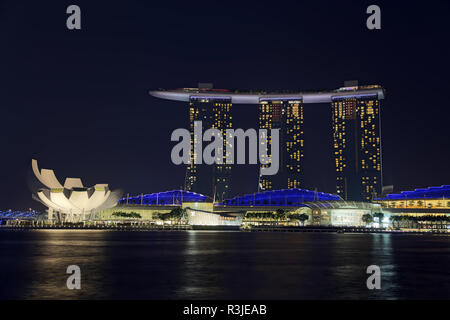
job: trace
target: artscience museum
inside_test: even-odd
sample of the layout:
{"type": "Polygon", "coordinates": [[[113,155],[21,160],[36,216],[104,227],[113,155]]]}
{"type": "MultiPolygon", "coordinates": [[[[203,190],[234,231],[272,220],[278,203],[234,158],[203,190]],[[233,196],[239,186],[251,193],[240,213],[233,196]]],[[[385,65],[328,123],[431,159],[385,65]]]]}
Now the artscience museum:
{"type": "Polygon", "coordinates": [[[58,180],[53,170],[47,169],[39,169],[37,160],[32,159],[32,169],[34,174],[41,186],[33,190],[33,198],[45,205],[48,209],[48,220],[52,221],[67,222],[79,222],[93,219],[96,212],[116,206],[122,194],[122,190],[111,190],[107,184],[96,184],[90,187],[84,186],[80,178],[66,178],[63,186],[58,180]]]}

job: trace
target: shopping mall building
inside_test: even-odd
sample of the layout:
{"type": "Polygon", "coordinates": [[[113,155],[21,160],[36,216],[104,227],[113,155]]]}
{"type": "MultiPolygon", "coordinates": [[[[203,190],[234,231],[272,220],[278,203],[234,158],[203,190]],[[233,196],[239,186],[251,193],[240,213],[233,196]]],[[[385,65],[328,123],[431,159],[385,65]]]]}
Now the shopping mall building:
{"type": "Polygon", "coordinates": [[[398,194],[389,194],[382,198],[375,199],[372,203],[364,202],[344,201],[337,195],[300,189],[286,189],[249,194],[232,198],[219,203],[214,203],[206,196],[192,192],[177,190],[122,198],[116,207],[104,210],[97,214],[96,221],[118,221],[113,212],[138,213],[140,217],[140,223],[157,223],[166,214],[170,213],[176,208],[186,209],[186,217],[189,224],[195,226],[203,225],[218,226],[233,226],[271,224],[276,223],[280,225],[297,225],[301,222],[289,218],[304,214],[308,217],[304,224],[311,226],[342,226],[363,227],[368,225],[404,229],[431,229],[450,230],[450,185],[439,186],[402,192],[398,194]],[[268,218],[271,213],[274,217],[280,210],[285,213],[285,219],[268,218]],[[369,214],[374,217],[371,223],[364,222],[363,216],[369,214]],[[376,217],[382,217],[380,222],[376,217]]]}
{"type": "Polygon", "coordinates": [[[176,208],[180,207],[186,210],[188,220],[190,225],[232,225],[239,226],[247,224],[264,224],[273,223],[277,218],[271,218],[270,214],[276,215],[280,210],[286,214],[285,220],[276,222],[282,224],[298,225],[298,222],[290,222],[289,216],[304,214],[308,216],[305,225],[330,226],[364,226],[362,219],[363,214],[372,214],[382,211],[380,204],[375,204],[359,202],[343,201],[337,195],[300,189],[285,189],[244,195],[213,204],[207,196],[187,191],[177,190],[123,198],[116,207],[99,212],[97,218],[101,221],[116,221],[117,217],[113,212],[137,213],[142,217],[138,220],[150,222],[156,221],[176,208]]]}

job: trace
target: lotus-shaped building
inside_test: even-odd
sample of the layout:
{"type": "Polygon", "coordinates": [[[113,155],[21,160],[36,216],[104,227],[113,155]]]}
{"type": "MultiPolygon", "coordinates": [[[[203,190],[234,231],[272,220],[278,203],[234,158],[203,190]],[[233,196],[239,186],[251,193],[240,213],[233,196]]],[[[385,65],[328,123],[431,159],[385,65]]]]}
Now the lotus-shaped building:
{"type": "Polygon", "coordinates": [[[117,204],[122,194],[122,190],[110,190],[108,184],[97,184],[91,187],[84,187],[80,178],[66,178],[63,186],[58,180],[53,170],[47,169],[39,170],[37,161],[32,159],[32,169],[35,176],[45,188],[39,188],[33,191],[33,198],[48,207],[49,219],[52,220],[56,218],[58,221],[75,222],[89,220],[93,219],[96,212],[113,207],[117,204]]]}

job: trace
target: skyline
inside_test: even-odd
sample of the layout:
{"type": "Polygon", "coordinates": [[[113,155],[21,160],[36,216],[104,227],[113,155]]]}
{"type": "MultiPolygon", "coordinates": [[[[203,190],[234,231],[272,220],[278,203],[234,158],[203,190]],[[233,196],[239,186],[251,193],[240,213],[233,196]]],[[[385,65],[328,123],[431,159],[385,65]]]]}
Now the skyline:
{"type": "MultiPolygon", "coordinates": [[[[0,246],[1,300],[141,301],[150,316],[162,314],[167,318],[225,318],[236,317],[275,318],[303,314],[302,303],[327,305],[327,301],[440,300],[450,299],[449,237],[450,233],[450,96],[450,46],[448,42],[450,1],[303,1],[144,1],[96,0],[56,1],[0,0],[0,169],[0,246]]],[[[116,304],[110,310],[136,311],[116,304]]],[[[330,305],[333,315],[341,311],[330,305]]],[[[346,307],[346,313],[361,314],[346,307]]]]}
{"type": "MultiPolygon", "coordinates": [[[[204,13],[215,9],[210,6],[180,4],[171,14],[156,15],[163,10],[149,5],[131,4],[125,8],[113,3],[107,8],[99,4],[79,3],[86,15],[82,30],[72,33],[65,29],[64,5],[47,8],[32,4],[9,2],[2,5],[7,18],[0,20],[0,34],[6,36],[7,45],[0,55],[8,63],[1,84],[5,93],[0,97],[5,120],[0,132],[4,136],[1,164],[6,170],[0,192],[1,209],[36,207],[25,184],[30,158],[39,158],[44,168],[52,167],[60,176],[85,176],[88,183],[107,181],[115,188],[122,188],[129,194],[149,193],[175,189],[183,185],[184,168],[170,163],[170,133],[176,128],[188,128],[187,111],[184,105],[162,101],[148,96],[148,89],[160,87],[193,87],[199,82],[212,82],[217,87],[309,89],[339,87],[345,80],[358,79],[361,84],[380,83],[388,92],[382,106],[383,175],[384,185],[394,184],[395,192],[450,183],[450,173],[446,166],[450,158],[450,151],[446,147],[450,134],[446,128],[450,112],[446,98],[449,66],[445,62],[450,50],[445,43],[444,13],[448,8],[448,3],[439,3],[441,9],[420,7],[421,19],[416,19],[419,6],[412,4],[406,8],[383,2],[383,30],[371,31],[364,28],[366,4],[343,7],[331,3],[325,13],[318,4],[271,6],[261,5],[256,8],[244,4],[241,12],[235,12],[226,6],[217,5],[221,15],[233,20],[233,24],[218,24],[204,13]],[[188,21],[191,30],[203,30],[203,41],[188,41],[188,37],[177,37],[188,21]],[[287,17],[278,24],[268,26],[259,18],[271,11],[287,17]],[[333,38],[330,34],[344,34],[358,43],[357,47],[333,38]],[[213,34],[220,38],[234,36],[233,46],[214,40],[213,34]],[[303,13],[300,20],[290,21],[300,9],[303,13]],[[174,36],[177,41],[169,43],[163,41],[174,36]],[[427,15],[427,10],[433,10],[433,15],[427,15]],[[276,39],[273,44],[266,39],[276,39]]],[[[305,106],[305,141],[315,141],[305,145],[306,188],[335,193],[333,186],[334,162],[328,155],[332,153],[330,109],[327,104],[305,106]]],[[[233,128],[257,128],[257,109],[234,106],[233,128]]],[[[240,188],[234,194],[252,193],[256,186],[243,183],[254,180],[251,170],[237,168],[240,188]]]]}

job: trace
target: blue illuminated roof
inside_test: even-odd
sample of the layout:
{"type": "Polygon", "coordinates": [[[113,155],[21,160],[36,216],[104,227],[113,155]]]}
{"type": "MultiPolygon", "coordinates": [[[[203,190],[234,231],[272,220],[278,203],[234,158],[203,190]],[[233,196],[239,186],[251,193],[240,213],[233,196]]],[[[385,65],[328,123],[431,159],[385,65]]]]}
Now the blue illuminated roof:
{"type": "Polygon", "coordinates": [[[31,219],[35,218],[41,214],[40,212],[32,210],[30,211],[10,210],[0,210],[0,219],[31,219]]]}
{"type": "Polygon", "coordinates": [[[239,196],[229,199],[223,201],[222,205],[235,206],[303,206],[303,202],[316,201],[333,201],[342,200],[339,196],[332,194],[301,189],[283,189],[281,190],[276,190],[244,195],[245,196],[239,196]]]}
{"type": "Polygon", "coordinates": [[[389,194],[383,198],[377,198],[373,200],[392,200],[415,199],[423,199],[446,198],[450,198],[450,185],[443,185],[439,187],[420,188],[413,191],[403,191],[398,194],[389,194]]]}
{"type": "Polygon", "coordinates": [[[209,197],[193,192],[186,191],[180,190],[173,190],[169,191],[149,194],[134,196],[130,197],[126,197],[119,200],[119,204],[156,205],[179,205],[185,202],[207,202],[209,197]]]}

